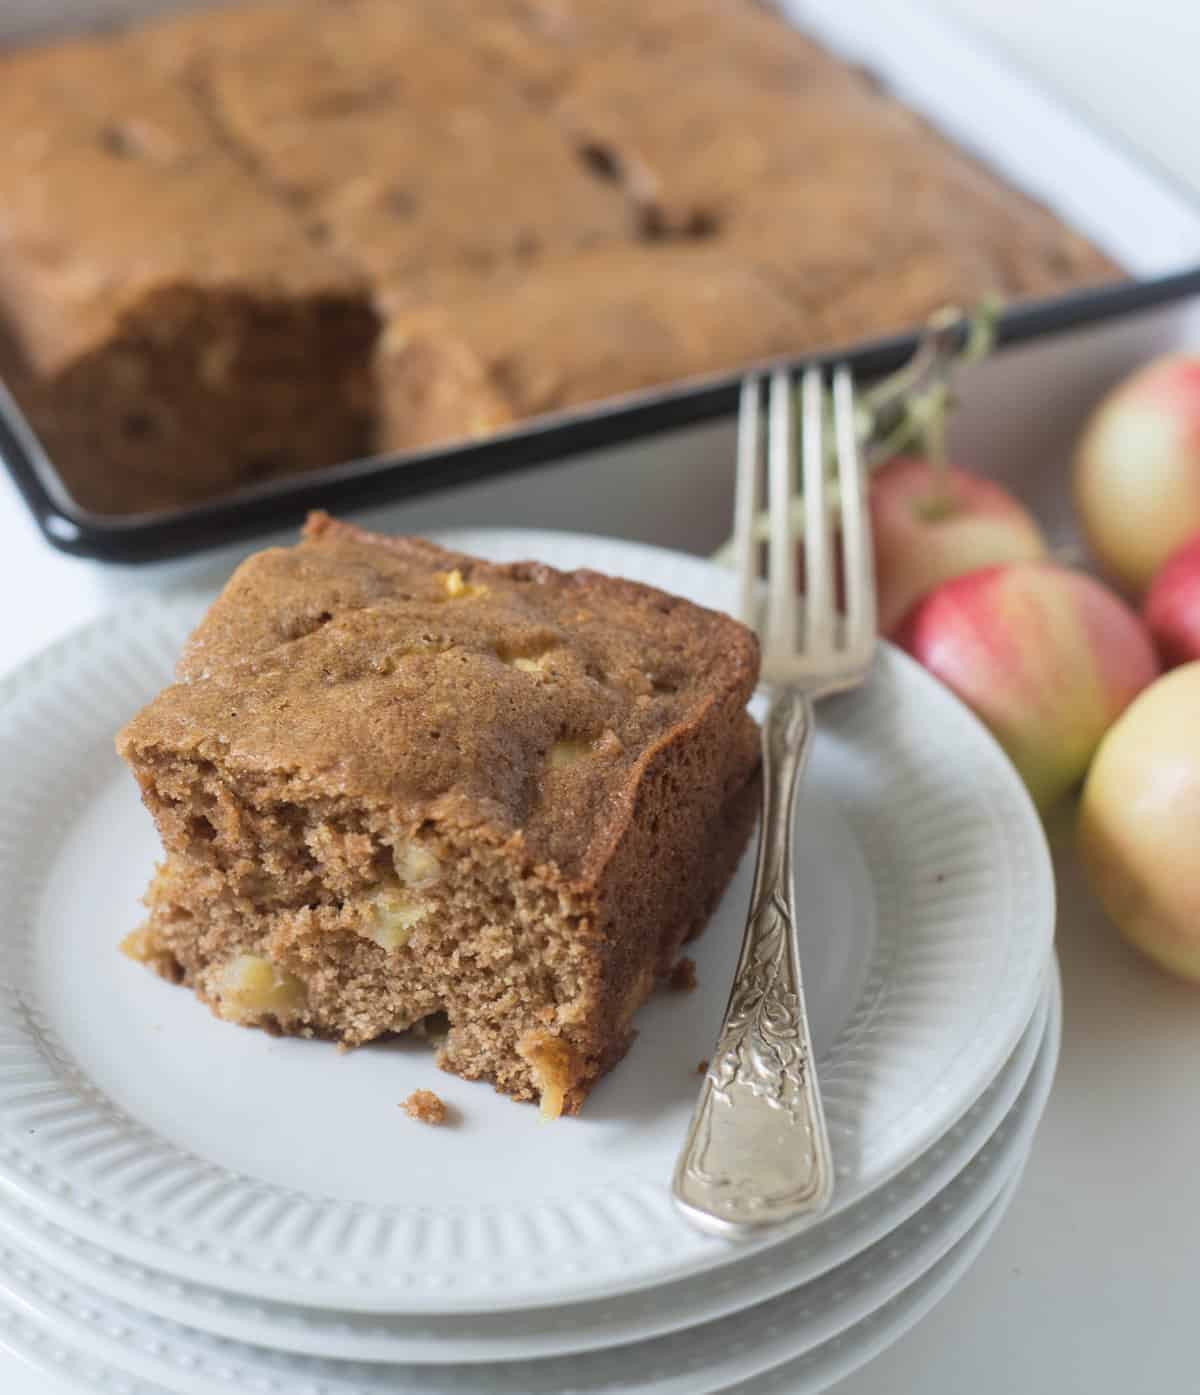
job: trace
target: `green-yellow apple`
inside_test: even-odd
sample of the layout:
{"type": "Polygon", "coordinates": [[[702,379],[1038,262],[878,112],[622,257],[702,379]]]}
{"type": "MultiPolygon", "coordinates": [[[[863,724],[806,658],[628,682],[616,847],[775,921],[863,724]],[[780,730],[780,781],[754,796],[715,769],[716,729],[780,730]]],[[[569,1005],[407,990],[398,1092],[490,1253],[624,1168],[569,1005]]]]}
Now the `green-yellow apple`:
{"type": "Polygon", "coordinates": [[[1149,634],[1137,614],[1105,586],[1085,574],[1049,562],[1035,561],[987,567],[941,584],[916,605],[897,632],[898,642],[979,714],[1010,756],[1040,809],[1045,810],[1080,781],[1103,734],[1139,692],[1157,677],[1159,666],[1149,634]]]}
{"type": "Polygon", "coordinates": [[[1032,515],[1002,486],[956,466],[939,473],[927,460],[900,456],[881,467],[871,478],[870,501],[874,543],[880,632],[890,635],[916,601],[944,580],[993,564],[1037,558],[1047,554],[1046,540],[1032,515]]]}
{"type": "Polygon", "coordinates": [[[1173,670],[1142,693],[1103,739],[1088,776],[1081,801],[1079,828],[1080,849],[1088,877],[1111,918],[1126,937],[1167,970],[1200,983],[1200,661],[1173,670]]]}
{"type": "Polygon", "coordinates": [[[1091,548],[1106,571],[1128,591],[1140,594],[1166,559],[1200,529],[1200,355],[1175,354],[1154,361],[1113,390],[1091,416],[1079,444],[1074,464],[1074,493],[1080,520],[1091,548]]]}

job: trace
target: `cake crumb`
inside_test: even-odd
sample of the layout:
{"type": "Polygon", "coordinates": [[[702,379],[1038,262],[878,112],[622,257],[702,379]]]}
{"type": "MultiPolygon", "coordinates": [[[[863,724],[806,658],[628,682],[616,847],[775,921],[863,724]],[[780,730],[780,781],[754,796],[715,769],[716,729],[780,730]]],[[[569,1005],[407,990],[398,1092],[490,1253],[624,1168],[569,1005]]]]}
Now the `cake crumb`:
{"type": "Polygon", "coordinates": [[[402,1103],[402,1107],[410,1117],[420,1122],[434,1126],[441,1126],[447,1122],[449,1114],[447,1104],[434,1092],[427,1089],[416,1089],[402,1103]]]}
{"type": "Polygon", "coordinates": [[[698,985],[698,980],[695,962],[689,957],[683,957],[675,964],[668,977],[668,987],[674,992],[692,992],[698,985]]]}
{"type": "Polygon", "coordinates": [[[702,1076],[706,1075],[708,1071],[710,1063],[707,1058],[701,1059],[696,1068],[696,1074],[702,1076]]]}

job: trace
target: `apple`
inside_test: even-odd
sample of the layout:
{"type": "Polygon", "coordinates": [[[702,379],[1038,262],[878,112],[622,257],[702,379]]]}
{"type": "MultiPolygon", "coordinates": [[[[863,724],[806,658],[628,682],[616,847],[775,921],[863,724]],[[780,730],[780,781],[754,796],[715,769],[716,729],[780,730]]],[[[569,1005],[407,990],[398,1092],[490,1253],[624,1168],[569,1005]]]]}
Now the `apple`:
{"type": "Polygon", "coordinates": [[[1039,809],[1044,811],[1080,781],[1102,736],[1134,697],[1158,675],[1159,665],[1148,633],[1136,613],[1099,581],[1051,562],[1031,561],[987,567],[943,583],[918,602],[896,633],[898,642],[970,706],[995,735],[1018,769],[1039,809]]]}
{"type": "Polygon", "coordinates": [[[1200,983],[1200,661],[1173,670],[1142,693],[1103,739],[1088,776],[1081,801],[1078,831],[1084,869],[1102,904],[1125,937],[1170,972],[1200,983]]]}
{"type": "Polygon", "coordinates": [[[958,467],[946,467],[943,472],[926,460],[900,456],[884,464],[872,477],[870,492],[880,631],[890,635],[918,599],[944,580],[990,564],[1031,559],[1047,554],[1046,542],[1033,516],[1001,486],[958,467]]]}
{"type": "Polygon", "coordinates": [[[1163,660],[1168,667],[1200,659],[1200,533],[1173,554],[1154,577],[1144,603],[1143,614],[1163,660]]]}
{"type": "Polygon", "coordinates": [[[1077,450],[1074,466],[1074,493],[1079,516],[1089,544],[1104,569],[1130,593],[1141,593],[1168,556],[1200,530],[1200,356],[1179,354],[1155,360],[1112,391],[1090,417],[1077,450]]]}

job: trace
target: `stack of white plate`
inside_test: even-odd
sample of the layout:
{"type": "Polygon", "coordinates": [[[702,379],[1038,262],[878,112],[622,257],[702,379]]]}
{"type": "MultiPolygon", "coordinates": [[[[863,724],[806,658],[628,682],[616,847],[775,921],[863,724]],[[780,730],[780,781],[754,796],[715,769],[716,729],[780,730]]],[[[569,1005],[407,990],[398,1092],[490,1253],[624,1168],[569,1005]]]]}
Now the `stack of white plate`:
{"type": "MultiPolygon", "coordinates": [[[[535,1395],[553,1392],[682,1395],[823,1389],[896,1339],[963,1275],[1012,1198],[1050,1087],[1060,1035],[1051,870],[1039,822],[1008,763],[974,718],[908,660],[886,647],[866,687],[825,707],[802,799],[796,853],[806,983],[838,1178],[833,1213],[800,1233],[735,1246],[694,1232],[673,1210],[667,1186],[729,986],[748,895],[749,857],[695,953],[701,986],[692,994],[662,994],[642,1012],[638,1042],[577,1118],[543,1125],[533,1110],[436,1071],[427,1046],[399,1041],[340,1056],[327,1045],[235,1030],[116,952],[156,855],[153,830],[112,750],[113,730],[169,677],[176,653],[207,597],[156,598],[96,625],[11,677],[0,691],[0,875],[7,911],[0,966],[0,1344],[84,1391],[283,1395],[535,1395]],[[457,1121],[436,1129],[409,1120],[399,1103],[416,1087],[435,1088],[457,1121]]],[[[729,577],[699,560],[616,542],[541,533],[455,534],[454,544],[503,559],[528,556],[633,576],[720,608],[731,601],[729,577]]]]}

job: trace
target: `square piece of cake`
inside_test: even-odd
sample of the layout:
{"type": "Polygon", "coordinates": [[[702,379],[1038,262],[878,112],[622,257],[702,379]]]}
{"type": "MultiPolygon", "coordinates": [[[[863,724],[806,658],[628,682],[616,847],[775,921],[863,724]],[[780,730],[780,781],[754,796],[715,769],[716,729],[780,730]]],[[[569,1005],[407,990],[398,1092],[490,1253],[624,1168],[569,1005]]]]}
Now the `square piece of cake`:
{"type": "Polygon", "coordinates": [[[298,547],[266,550],[241,565],[189,642],[177,676],[118,736],[167,849],[147,896],[150,916],[125,947],[166,976],[190,984],[221,1018],[284,1033],[327,1036],[351,1046],[444,1017],[443,1068],[540,1104],[548,1116],[573,1111],[631,1043],[635,1012],[707,919],[740,859],[758,810],[758,734],[745,708],[758,676],[756,637],[736,621],[646,586],[585,571],[566,573],[535,563],[490,564],[418,539],[384,537],[314,514],[298,547]]]}

